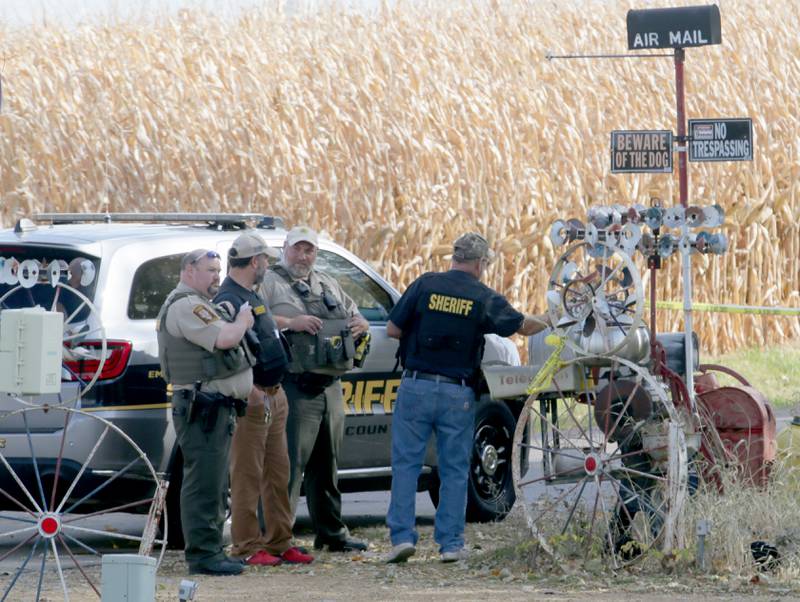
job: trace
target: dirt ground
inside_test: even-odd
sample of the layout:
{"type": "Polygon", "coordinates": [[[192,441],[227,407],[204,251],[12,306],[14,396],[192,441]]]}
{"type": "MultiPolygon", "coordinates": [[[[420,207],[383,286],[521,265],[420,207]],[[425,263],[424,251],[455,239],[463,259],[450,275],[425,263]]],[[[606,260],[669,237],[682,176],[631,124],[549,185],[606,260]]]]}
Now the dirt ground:
{"type": "MultiPolygon", "coordinates": [[[[511,516],[501,524],[467,525],[467,539],[470,556],[466,561],[446,565],[441,563],[433,539],[433,525],[425,524],[420,527],[421,538],[416,555],[406,565],[385,565],[382,560],[390,547],[386,528],[378,526],[357,528],[352,533],[371,542],[369,552],[357,554],[318,553],[315,563],[305,566],[249,567],[241,577],[189,576],[181,552],[168,551],[158,571],[156,600],[175,601],[182,578],[198,582],[196,601],[266,601],[371,602],[389,600],[418,601],[441,600],[477,601],[500,600],[507,602],[526,600],[570,601],[574,600],[617,601],[623,597],[654,602],[680,600],[800,599],[800,582],[769,575],[716,576],[681,573],[644,573],[636,569],[626,569],[615,574],[599,562],[565,562],[544,572],[529,567],[525,526],[520,516],[511,516]]],[[[77,569],[66,570],[70,600],[97,600],[98,596],[89,588],[77,569]]],[[[13,590],[13,600],[34,599],[35,582],[31,579],[13,590]]],[[[52,601],[64,598],[52,576],[47,582],[42,600],[52,601]]],[[[297,538],[298,545],[311,547],[312,537],[304,534],[297,538]]],[[[100,566],[89,569],[94,581],[100,583],[100,566]]]]}

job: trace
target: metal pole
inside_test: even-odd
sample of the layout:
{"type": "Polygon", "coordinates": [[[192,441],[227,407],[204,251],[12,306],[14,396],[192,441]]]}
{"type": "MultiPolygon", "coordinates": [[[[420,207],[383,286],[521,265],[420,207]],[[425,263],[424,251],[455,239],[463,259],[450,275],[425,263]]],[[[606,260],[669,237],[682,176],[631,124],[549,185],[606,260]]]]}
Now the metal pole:
{"type": "Polygon", "coordinates": [[[680,202],[684,207],[688,207],[688,185],[687,156],[688,142],[686,138],[685,100],[684,73],[685,52],[683,48],[676,48],[674,56],[676,83],[677,117],[677,134],[679,141],[678,153],[679,171],[680,202]]]}
{"type": "MultiPolygon", "coordinates": [[[[684,72],[685,52],[683,48],[676,48],[674,57],[676,84],[677,123],[677,132],[679,143],[678,150],[680,203],[684,208],[688,207],[688,177],[687,160],[688,142],[686,135],[684,72]]],[[[692,411],[696,411],[696,404],[694,388],[693,368],[694,358],[693,347],[692,285],[691,258],[689,244],[681,244],[684,310],[685,340],[686,384],[689,395],[692,411]]],[[[688,226],[684,223],[682,230],[682,237],[688,237],[688,226]]]]}

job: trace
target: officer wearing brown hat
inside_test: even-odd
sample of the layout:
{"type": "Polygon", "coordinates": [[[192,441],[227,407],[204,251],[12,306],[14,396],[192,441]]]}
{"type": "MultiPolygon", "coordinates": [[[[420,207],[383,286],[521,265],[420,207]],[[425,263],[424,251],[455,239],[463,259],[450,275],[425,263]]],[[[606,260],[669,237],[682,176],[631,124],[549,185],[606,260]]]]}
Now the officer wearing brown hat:
{"type": "Polygon", "coordinates": [[[477,384],[484,345],[484,335],[492,333],[507,337],[515,333],[530,335],[542,330],[547,322],[546,315],[526,316],[512,308],[504,297],[479,281],[493,256],[485,237],[471,232],[460,236],[454,243],[451,269],[446,272],[424,274],[410,285],[390,314],[386,335],[400,339],[400,357],[404,369],[392,420],[392,491],[387,521],[393,546],[386,562],[404,562],[414,554],[418,536],[415,527],[415,501],[417,482],[431,433],[435,434],[440,482],[439,503],[436,512],[434,538],[439,545],[442,562],[456,562],[464,556],[464,531],[470,451],[472,446],[476,397],[474,388],[477,384]]]}
{"type": "Polygon", "coordinates": [[[263,280],[269,264],[268,257],[277,258],[281,253],[270,247],[256,232],[244,232],[235,239],[228,253],[229,273],[214,300],[219,306],[227,306],[230,313],[235,313],[244,303],[249,303],[255,320],[251,336],[247,337],[257,361],[253,368],[254,386],[250,394],[245,414],[238,419],[231,449],[230,475],[231,487],[231,516],[232,556],[244,559],[247,564],[272,566],[283,563],[310,563],[314,558],[291,545],[293,517],[288,496],[289,462],[286,437],[287,399],[281,383],[289,363],[275,323],[268,305],[254,290],[263,280]],[[262,534],[258,518],[259,502],[263,511],[265,530],[262,534]]]}
{"type": "Polygon", "coordinates": [[[223,551],[222,532],[224,524],[229,452],[237,407],[242,407],[253,386],[253,357],[242,343],[246,331],[255,323],[249,305],[243,305],[234,316],[225,315],[209,301],[219,288],[220,256],[214,251],[198,249],[189,253],[182,259],[179,285],[169,294],[158,315],[157,324],[160,363],[163,376],[172,388],[172,415],[174,427],[183,456],[183,478],[180,498],[181,518],[185,544],[185,557],[191,573],[230,575],[242,573],[243,564],[227,557],[223,551]]]}
{"type": "Polygon", "coordinates": [[[369,323],[359,312],[356,304],[342,289],[336,280],[314,268],[318,250],[317,232],[305,226],[298,226],[289,231],[284,244],[282,260],[268,269],[260,293],[269,303],[279,327],[286,333],[292,352],[289,374],[284,383],[289,402],[287,433],[291,467],[289,486],[292,507],[295,511],[301,486],[304,482],[309,511],[316,534],[314,545],[317,550],[327,545],[331,551],[365,550],[367,546],[364,542],[351,538],[341,518],[341,494],[338,488],[338,455],[344,431],[344,409],[340,375],[353,368],[354,339],[369,330],[369,323]]]}

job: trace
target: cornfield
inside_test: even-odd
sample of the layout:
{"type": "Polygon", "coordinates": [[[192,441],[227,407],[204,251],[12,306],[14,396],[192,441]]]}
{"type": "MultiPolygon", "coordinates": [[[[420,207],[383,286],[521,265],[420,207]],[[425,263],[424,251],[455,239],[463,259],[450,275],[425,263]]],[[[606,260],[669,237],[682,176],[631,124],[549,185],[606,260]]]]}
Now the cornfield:
{"type": "MultiPolygon", "coordinates": [[[[383,6],[374,13],[328,9],[297,17],[269,8],[225,20],[194,11],[155,21],[97,23],[75,28],[43,27],[0,31],[0,63],[5,104],[0,115],[0,222],[9,227],[17,217],[41,211],[254,211],[283,216],[288,224],[309,223],[370,261],[401,290],[421,272],[446,267],[452,241],[465,229],[484,232],[499,252],[487,280],[527,312],[544,310],[547,275],[561,251],[548,241],[549,225],[560,216],[584,218],[589,205],[645,203],[655,196],[668,206],[678,203],[677,174],[610,175],[608,143],[612,129],[675,129],[674,67],[671,59],[547,61],[546,54],[626,52],[626,10],[689,3],[680,1],[463,2],[383,6]]],[[[800,14],[793,0],[721,1],[723,45],[687,50],[687,117],[753,117],[755,144],[754,162],[690,164],[690,204],[724,206],[731,250],[724,256],[699,256],[694,263],[695,301],[800,307],[800,35],[800,14]]],[[[699,314],[694,319],[706,351],[800,339],[798,318],[699,314]]],[[[673,257],[659,274],[659,299],[681,299],[679,258],[673,257]]],[[[659,329],[680,329],[680,312],[661,312],[659,329]]]]}

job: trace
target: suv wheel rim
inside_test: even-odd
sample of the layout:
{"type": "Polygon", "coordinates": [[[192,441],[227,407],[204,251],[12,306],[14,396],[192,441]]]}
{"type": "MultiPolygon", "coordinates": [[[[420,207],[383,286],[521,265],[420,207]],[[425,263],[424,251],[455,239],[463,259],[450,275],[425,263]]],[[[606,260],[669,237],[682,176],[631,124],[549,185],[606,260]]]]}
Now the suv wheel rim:
{"type": "Polygon", "coordinates": [[[481,462],[483,471],[489,476],[493,476],[497,470],[498,466],[498,453],[495,447],[491,443],[484,446],[481,456],[481,462]]]}
{"type": "Polygon", "coordinates": [[[477,428],[474,439],[474,451],[476,455],[476,460],[473,471],[473,482],[480,497],[486,500],[494,500],[502,494],[508,473],[508,464],[511,452],[511,434],[501,427],[486,423],[477,428]]]}

